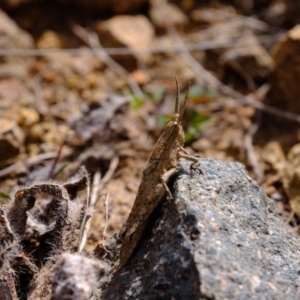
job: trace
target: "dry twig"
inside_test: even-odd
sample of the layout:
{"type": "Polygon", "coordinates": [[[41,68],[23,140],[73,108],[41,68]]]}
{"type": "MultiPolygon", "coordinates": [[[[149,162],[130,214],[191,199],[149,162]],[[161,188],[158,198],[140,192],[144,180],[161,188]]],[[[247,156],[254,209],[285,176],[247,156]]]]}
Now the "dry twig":
{"type": "Polygon", "coordinates": [[[99,194],[100,186],[101,174],[98,170],[94,175],[91,192],[91,194],[90,195],[90,190],[88,186],[87,192],[86,207],[85,212],[81,226],[79,235],[77,252],[80,253],[84,247],[86,242],[88,233],[90,228],[92,215],[92,211],[98,198],[99,194]]]}
{"type": "MultiPolygon", "coordinates": [[[[79,55],[83,53],[93,55],[100,55],[104,51],[97,49],[87,49],[70,48],[66,49],[0,49],[0,56],[27,56],[42,57],[52,55],[60,55],[66,53],[70,55],[79,55]]],[[[201,42],[190,43],[184,44],[185,48],[189,51],[194,51],[214,49],[223,48],[236,48],[244,46],[248,46],[253,45],[253,40],[248,40],[250,39],[246,36],[238,39],[236,38],[232,38],[224,40],[201,40],[201,42]]],[[[176,44],[172,46],[157,46],[146,48],[140,48],[133,51],[132,49],[124,47],[116,48],[105,48],[105,51],[109,56],[118,55],[149,54],[171,53],[182,52],[182,46],[176,44]]],[[[265,44],[269,44],[279,39],[281,35],[264,35],[256,36],[256,38],[260,43],[265,44]]]]}
{"type": "Polygon", "coordinates": [[[100,189],[102,189],[107,182],[111,179],[114,174],[119,163],[119,158],[116,156],[115,156],[110,163],[109,168],[105,174],[103,178],[100,183],[100,189]]]}
{"type": "Polygon", "coordinates": [[[252,167],[253,171],[255,175],[257,183],[261,183],[264,179],[264,175],[259,165],[258,159],[253,146],[253,136],[256,132],[259,127],[259,123],[253,123],[250,127],[247,133],[245,134],[244,143],[247,155],[248,161],[252,167]]]}
{"type": "Polygon", "coordinates": [[[108,208],[108,204],[109,192],[108,192],[105,197],[105,225],[103,231],[102,246],[104,250],[105,248],[106,252],[106,253],[111,252],[106,248],[105,244],[106,232],[108,224],[109,213],[108,208]]]}
{"type": "Polygon", "coordinates": [[[9,166],[5,168],[0,171],[0,178],[5,176],[11,173],[16,171],[19,168],[25,166],[27,167],[33,165],[42,161],[55,158],[57,156],[57,152],[48,152],[50,153],[46,153],[40,154],[34,157],[29,158],[24,161],[19,162],[9,166]]]}
{"type": "Polygon", "coordinates": [[[59,147],[58,152],[57,150],[57,155],[54,160],[51,167],[49,172],[48,177],[47,179],[50,180],[52,178],[55,173],[55,169],[57,165],[61,155],[63,147],[64,144],[62,143],[59,147]]]}
{"type": "Polygon", "coordinates": [[[110,57],[106,50],[102,46],[96,33],[89,33],[83,28],[78,25],[73,27],[73,32],[80,38],[89,45],[94,52],[97,57],[108,67],[112,69],[118,76],[122,76],[127,82],[131,89],[134,95],[138,96],[141,100],[144,98],[143,93],[139,86],[127,70],[110,57]]]}
{"type": "MultiPolygon", "coordinates": [[[[112,159],[109,168],[105,175],[101,181],[101,176],[100,172],[95,172],[92,185],[91,195],[89,198],[89,191],[88,193],[86,205],[86,210],[80,231],[79,237],[78,248],[77,252],[80,253],[84,247],[91,224],[92,211],[96,203],[99,196],[99,192],[103,187],[112,177],[117,167],[119,162],[119,158],[117,156],[112,159]]],[[[106,221],[104,231],[103,233],[104,235],[107,227],[108,217],[108,213],[107,209],[108,209],[107,203],[109,194],[107,194],[105,199],[106,211],[106,221]]]]}

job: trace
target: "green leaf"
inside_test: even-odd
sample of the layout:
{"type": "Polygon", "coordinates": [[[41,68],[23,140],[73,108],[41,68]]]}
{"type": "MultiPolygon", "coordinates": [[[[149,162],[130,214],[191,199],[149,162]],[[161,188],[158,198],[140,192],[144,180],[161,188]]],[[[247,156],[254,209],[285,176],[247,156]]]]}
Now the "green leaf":
{"type": "Polygon", "coordinates": [[[218,96],[218,91],[213,89],[210,89],[206,91],[205,95],[209,98],[214,98],[218,96]]]}
{"type": "Polygon", "coordinates": [[[141,99],[137,97],[134,97],[130,103],[130,108],[133,109],[138,109],[142,107],[144,103],[145,102],[141,99]]]}
{"type": "Polygon", "coordinates": [[[68,163],[63,164],[60,168],[59,168],[57,172],[55,172],[51,179],[53,180],[57,178],[64,170],[68,165],[68,163]]]}
{"type": "Polygon", "coordinates": [[[196,84],[190,87],[189,98],[190,98],[197,102],[204,102],[209,101],[209,100],[214,98],[219,95],[218,94],[217,90],[213,89],[206,89],[201,85],[196,84]]]}
{"type": "Polygon", "coordinates": [[[1,191],[0,192],[0,198],[2,198],[6,199],[11,200],[11,197],[7,194],[1,191]]]}
{"type": "Polygon", "coordinates": [[[189,93],[189,97],[192,98],[199,98],[204,95],[204,91],[202,86],[200,85],[195,85],[191,86],[189,93]]]}
{"type": "Polygon", "coordinates": [[[189,126],[185,134],[185,138],[186,142],[189,142],[195,139],[200,134],[202,126],[209,121],[209,117],[200,113],[195,110],[192,110],[189,115],[189,126]]]}
{"type": "Polygon", "coordinates": [[[185,132],[185,141],[186,143],[190,142],[195,139],[195,135],[196,137],[195,133],[190,131],[190,130],[189,128],[187,132],[185,132]]]}

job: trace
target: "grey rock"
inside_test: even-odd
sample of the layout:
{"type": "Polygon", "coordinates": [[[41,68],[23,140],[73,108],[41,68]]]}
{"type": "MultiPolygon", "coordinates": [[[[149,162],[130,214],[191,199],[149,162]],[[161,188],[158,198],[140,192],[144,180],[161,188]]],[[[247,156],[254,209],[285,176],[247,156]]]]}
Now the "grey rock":
{"type": "MultiPolygon", "coordinates": [[[[254,180],[250,178],[242,164],[219,161],[215,159],[200,159],[191,178],[190,173],[189,162],[181,160],[178,166],[178,171],[170,184],[174,200],[164,200],[152,215],[143,239],[140,243],[130,262],[108,278],[99,298],[106,299],[245,299],[300,299],[300,259],[299,241],[277,215],[272,202],[254,180]]],[[[99,294],[95,293],[94,298],[99,294]]]]}

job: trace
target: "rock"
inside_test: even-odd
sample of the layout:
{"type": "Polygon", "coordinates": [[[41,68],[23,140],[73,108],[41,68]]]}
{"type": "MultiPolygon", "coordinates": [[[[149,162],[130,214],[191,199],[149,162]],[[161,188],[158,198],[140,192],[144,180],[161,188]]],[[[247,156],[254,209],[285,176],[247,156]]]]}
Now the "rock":
{"type": "Polygon", "coordinates": [[[11,19],[0,9],[0,22],[1,26],[0,31],[0,49],[33,48],[34,48],[34,44],[33,40],[29,34],[19,28],[17,24],[11,19]]]}
{"type": "Polygon", "coordinates": [[[31,141],[43,143],[42,142],[48,143],[52,143],[58,145],[63,143],[65,139],[64,134],[65,132],[62,131],[59,125],[54,124],[50,122],[45,122],[41,123],[37,123],[32,125],[29,133],[28,134],[28,139],[31,141]]]}
{"type": "Polygon", "coordinates": [[[130,74],[134,80],[135,80],[137,84],[142,85],[144,85],[150,82],[150,77],[148,73],[144,70],[140,69],[137,69],[130,74]]]}
{"type": "Polygon", "coordinates": [[[46,30],[46,32],[45,30],[39,39],[38,38],[37,44],[37,48],[42,49],[58,49],[63,48],[63,41],[59,34],[51,30],[46,30]]]}
{"type": "MultiPolygon", "coordinates": [[[[263,192],[256,182],[250,178],[244,167],[238,163],[221,162],[215,159],[200,159],[191,178],[189,162],[180,160],[177,173],[171,184],[174,201],[164,200],[153,214],[148,224],[144,237],[129,263],[107,278],[107,283],[102,286],[102,291],[95,291],[93,299],[118,299],[285,299],[294,299],[300,296],[299,282],[300,259],[299,241],[283,223],[274,211],[273,203],[263,192]]],[[[115,241],[113,239],[107,247],[111,249],[115,241]]]]}
{"type": "Polygon", "coordinates": [[[167,0],[161,1],[163,0],[151,0],[150,3],[151,4],[149,12],[150,17],[154,25],[159,29],[165,29],[166,27],[166,20],[167,20],[179,29],[182,28],[188,24],[188,19],[186,15],[181,11],[179,7],[171,3],[170,4],[167,0]]]}
{"type": "Polygon", "coordinates": [[[40,120],[39,114],[38,113],[35,109],[31,108],[22,107],[20,110],[20,115],[17,117],[19,118],[18,122],[22,128],[27,128],[39,122],[40,120]]]}
{"type": "MultiPolygon", "coordinates": [[[[81,48],[81,52],[76,56],[72,58],[72,65],[71,65],[74,71],[82,76],[83,75],[90,75],[88,74],[95,76],[95,72],[94,74],[95,69],[100,69],[102,66],[101,62],[95,57],[91,55],[90,54],[90,50],[87,48],[81,48]]],[[[98,78],[97,83],[97,85],[99,80],[98,78]]],[[[96,82],[94,82],[95,86],[96,82]]]]}
{"type": "Polygon", "coordinates": [[[0,82],[0,98],[2,102],[13,101],[18,101],[25,94],[26,90],[26,89],[22,81],[16,78],[10,78],[6,79],[2,79],[0,82]]]}
{"type": "Polygon", "coordinates": [[[296,25],[293,29],[289,30],[283,40],[280,41],[273,50],[273,55],[276,65],[274,74],[272,78],[268,99],[269,104],[285,110],[299,114],[300,110],[299,99],[300,87],[299,83],[300,79],[300,70],[298,67],[300,60],[300,25],[296,25]]]}
{"type": "MultiPolygon", "coordinates": [[[[104,22],[99,22],[97,25],[97,31],[100,37],[100,40],[103,46],[108,47],[127,47],[133,51],[143,50],[147,49],[151,46],[154,36],[154,29],[151,23],[146,17],[142,15],[138,15],[134,16],[125,15],[123,16],[116,16],[104,22]]],[[[133,56],[139,60],[145,61],[145,62],[149,60],[151,56],[146,53],[137,53],[133,56]]],[[[128,56],[126,59],[128,60],[128,56]]]]}

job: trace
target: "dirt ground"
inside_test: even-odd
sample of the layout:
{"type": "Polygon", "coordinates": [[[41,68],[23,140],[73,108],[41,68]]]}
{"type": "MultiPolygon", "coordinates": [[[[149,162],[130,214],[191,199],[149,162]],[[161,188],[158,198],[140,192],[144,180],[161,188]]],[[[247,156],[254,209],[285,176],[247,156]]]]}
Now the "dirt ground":
{"type": "Polygon", "coordinates": [[[132,1],[132,6],[118,7],[111,1],[101,8],[93,1],[31,1],[12,1],[6,0],[0,12],[0,134],[0,179],[1,203],[9,203],[19,188],[29,182],[67,179],[85,164],[93,184],[96,173],[101,173],[100,189],[97,198],[85,251],[91,251],[98,244],[119,230],[129,214],[149,153],[173,110],[176,93],[174,75],[178,76],[182,96],[191,82],[187,108],[183,123],[186,134],[186,149],[201,156],[241,162],[275,202],[276,208],[285,221],[298,230],[300,211],[300,158],[299,105],[295,105],[300,74],[296,71],[297,55],[287,43],[298,44],[296,7],[291,7],[291,1],[209,1],[205,6],[199,1],[132,1]],[[291,62],[283,68],[287,56],[291,62]]]}

